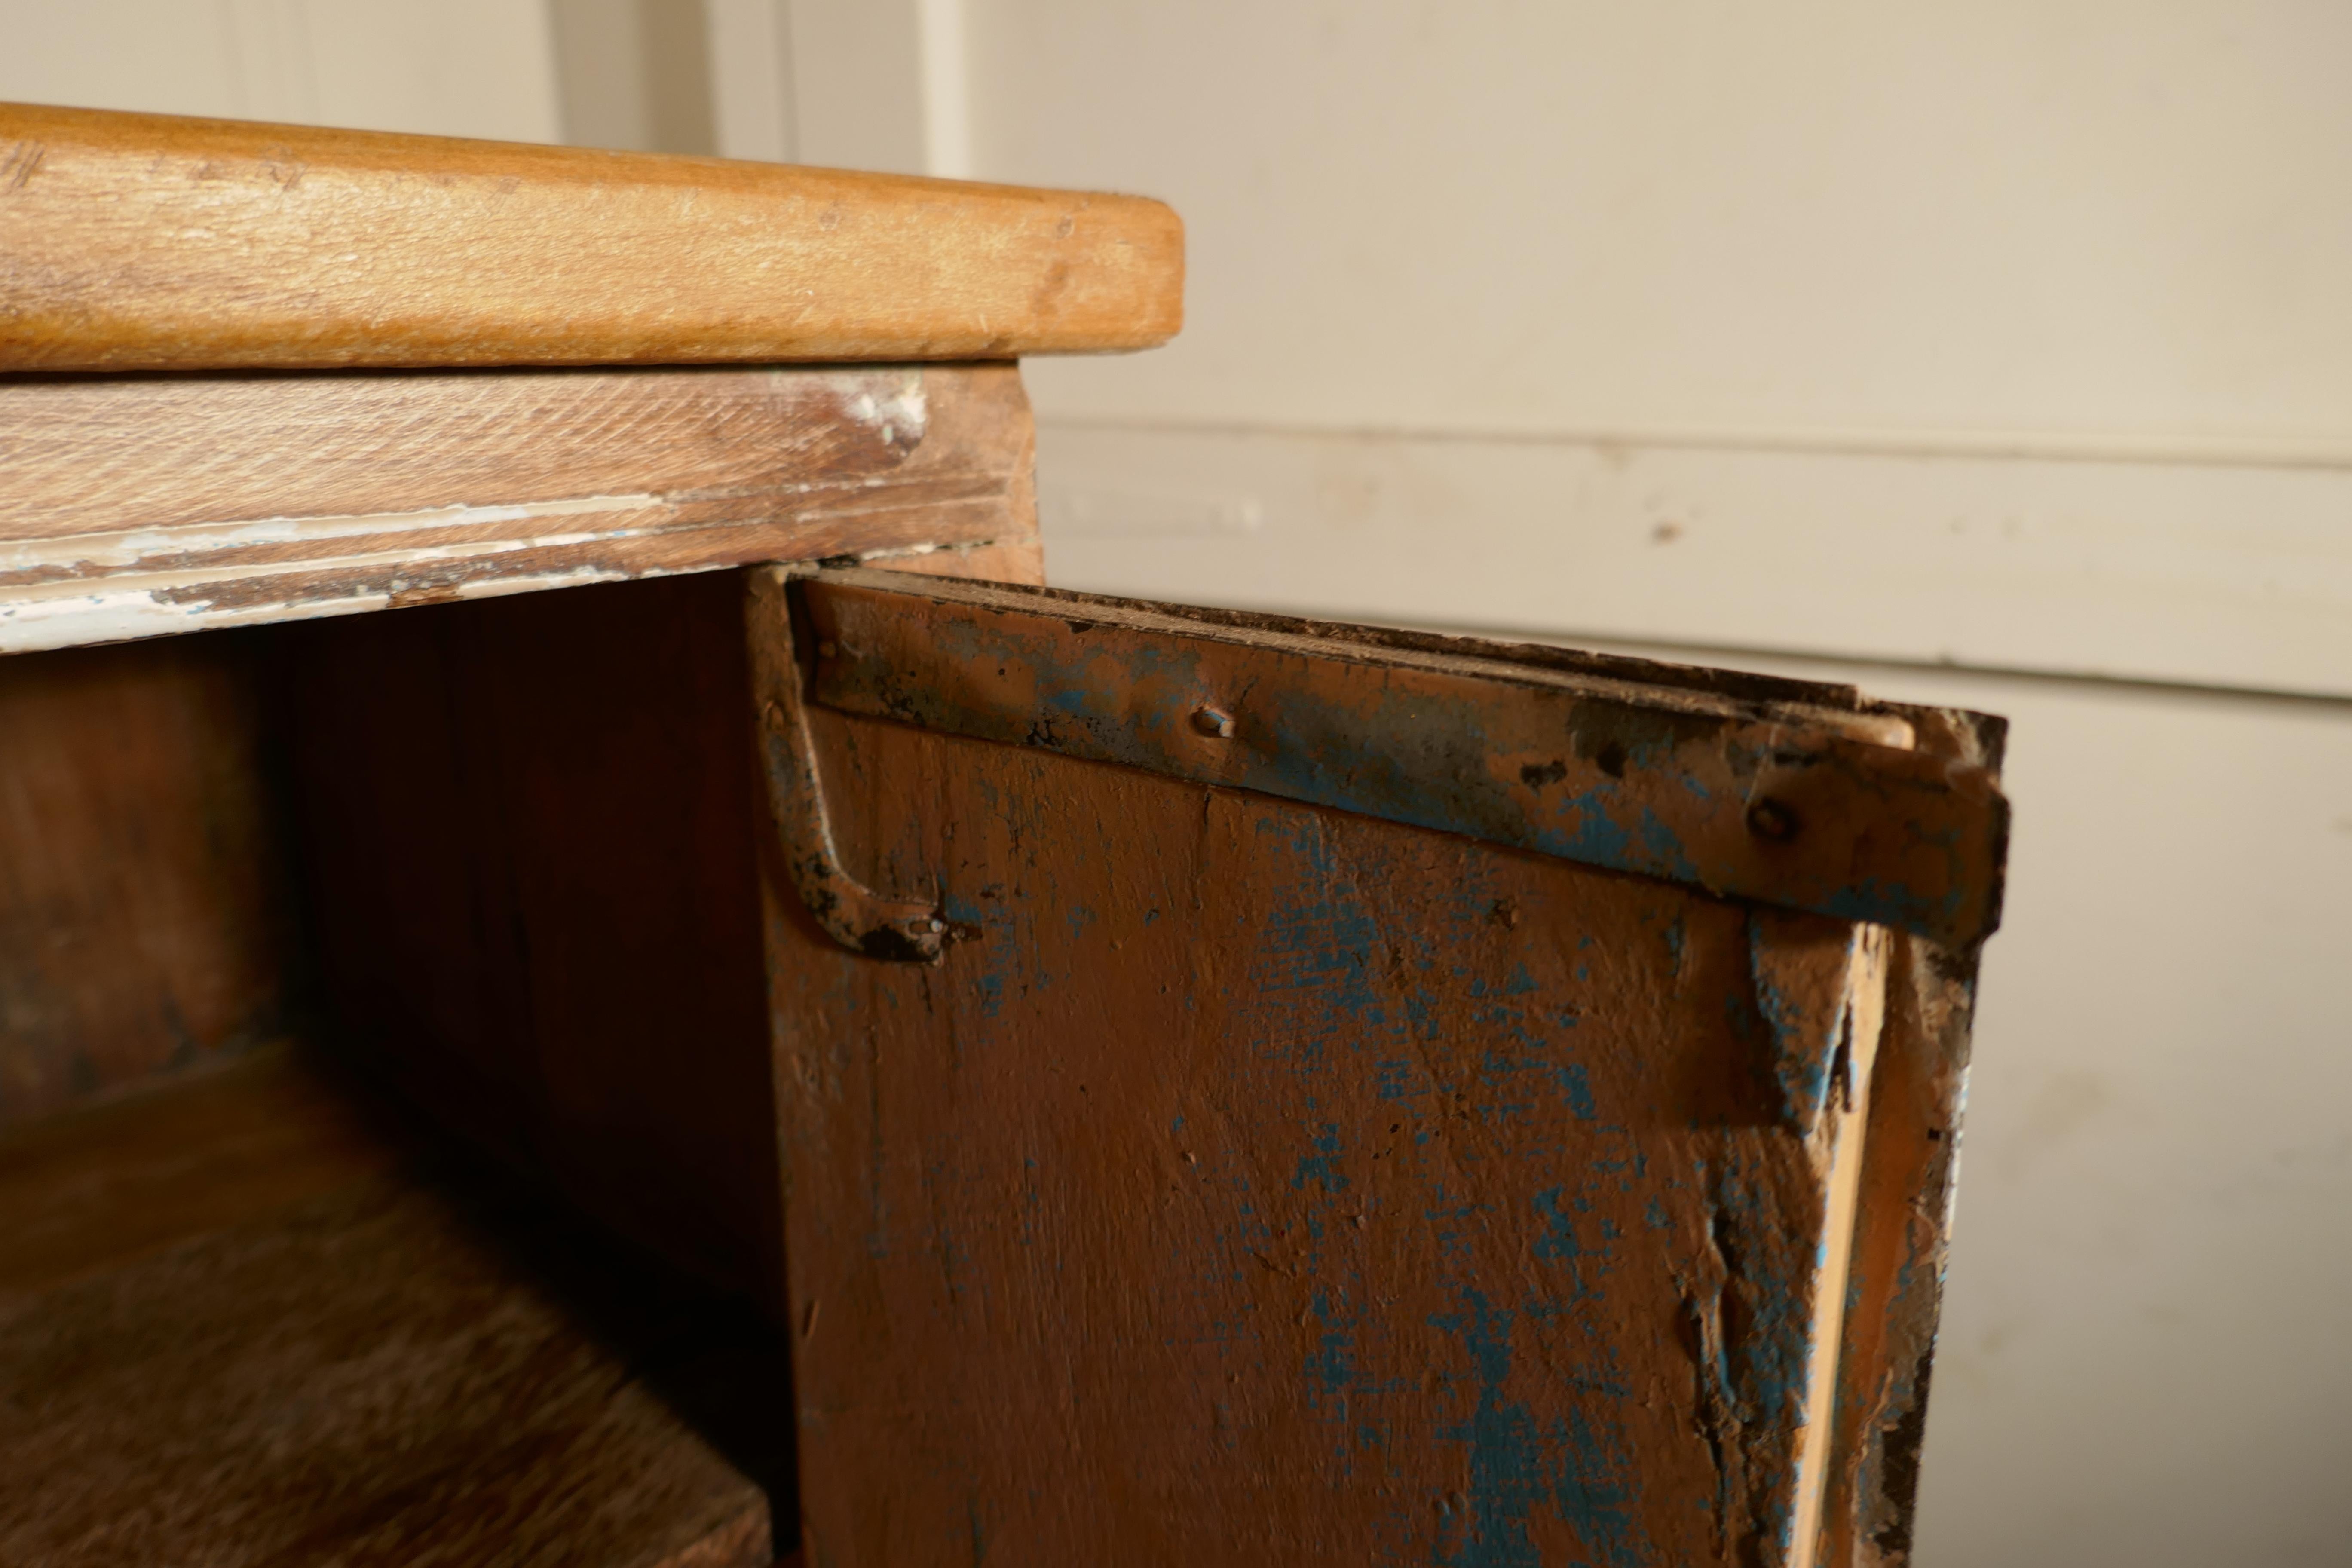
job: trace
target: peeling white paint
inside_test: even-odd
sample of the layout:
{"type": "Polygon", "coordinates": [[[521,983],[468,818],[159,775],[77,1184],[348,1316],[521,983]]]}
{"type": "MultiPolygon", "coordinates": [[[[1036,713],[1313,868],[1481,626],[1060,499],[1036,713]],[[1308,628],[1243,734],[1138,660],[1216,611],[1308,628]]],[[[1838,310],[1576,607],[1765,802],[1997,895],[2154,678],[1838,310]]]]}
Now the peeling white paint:
{"type": "MultiPolygon", "coordinates": [[[[221,607],[204,601],[176,602],[158,596],[187,581],[176,576],[163,584],[152,578],[118,579],[85,594],[37,599],[13,605],[0,601],[0,653],[27,652],[295,619],[324,618],[391,608],[397,595],[381,591],[331,597],[291,599],[221,607]]],[[[707,566],[628,572],[607,566],[583,565],[561,571],[477,578],[446,586],[448,598],[465,600],[719,569],[729,563],[714,563],[707,566]]],[[[257,574],[228,574],[230,580],[252,582],[257,574]]]]}
{"type": "Polygon", "coordinates": [[[896,391],[881,393],[861,391],[846,404],[845,413],[857,423],[877,430],[885,444],[919,444],[928,432],[928,400],[920,371],[904,373],[896,391]]]}
{"type": "MultiPolygon", "coordinates": [[[[255,565],[249,563],[204,570],[119,574],[82,584],[80,592],[66,592],[56,583],[0,587],[0,654],[147,638],[205,629],[342,616],[393,608],[400,591],[375,591],[325,597],[291,597],[228,606],[179,597],[190,586],[210,582],[252,585],[269,578],[473,560],[484,563],[484,574],[434,588],[435,597],[467,601],[596,584],[689,574],[735,566],[732,561],[630,570],[597,563],[514,574],[498,573],[497,557],[538,549],[605,544],[657,531],[646,528],[541,535],[255,565]]],[[[861,560],[884,563],[938,552],[984,548],[1003,542],[989,540],[919,544],[858,553],[861,560]]],[[[568,508],[575,515],[600,510],[625,510],[657,498],[597,498],[617,503],[604,510],[583,503],[568,508]]],[[[467,521],[495,521],[494,510],[544,515],[546,509],[471,509],[467,521]]],[[[309,532],[295,537],[334,537],[309,532]]]]}
{"type": "MultiPolygon", "coordinates": [[[[650,492],[487,506],[457,505],[415,511],[278,517],[194,524],[161,526],[0,543],[0,572],[60,568],[80,570],[132,568],[156,556],[178,557],[215,551],[400,533],[449,527],[482,526],[536,520],[639,511],[668,504],[667,498],[650,492]]],[[[247,565],[228,569],[227,577],[249,577],[274,568],[247,565]]],[[[315,563],[289,563],[274,569],[310,568],[315,563]]],[[[203,580],[201,573],[175,574],[190,581],[203,580]]]]}

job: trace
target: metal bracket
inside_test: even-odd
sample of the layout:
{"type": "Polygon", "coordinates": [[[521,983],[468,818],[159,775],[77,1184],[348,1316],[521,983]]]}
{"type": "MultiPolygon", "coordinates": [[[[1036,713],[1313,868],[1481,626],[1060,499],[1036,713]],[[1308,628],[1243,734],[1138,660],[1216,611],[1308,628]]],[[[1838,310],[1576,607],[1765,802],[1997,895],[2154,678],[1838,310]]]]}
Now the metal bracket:
{"type": "Polygon", "coordinates": [[[1998,923],[2009,810],[1990,768],[1920,749],[1901,711],[1864,705],[1850,690],[1684,670],[1563,652],[1113,600],[1050,590],[855,569],[817,572],[795,590],[817,648],[807,691],[824,708],[1325,806],[1696,887],[1715,895],[1900,929],[1962,948],[1980,942],[1998,923]]]}
{"type": "Polygon", "coordinates": [[[935,963],[942,955],[946,925],[931,904],[878,895],[844,869],[833,838],[804,709],[809,666],[801,656],[791,584],[796,574],[791,567],[771,566],[752,572],[747,611],[761,754],[770,805],[786,868],[803,901],[822,928],[844,946],[878,959],[935,963]]]}

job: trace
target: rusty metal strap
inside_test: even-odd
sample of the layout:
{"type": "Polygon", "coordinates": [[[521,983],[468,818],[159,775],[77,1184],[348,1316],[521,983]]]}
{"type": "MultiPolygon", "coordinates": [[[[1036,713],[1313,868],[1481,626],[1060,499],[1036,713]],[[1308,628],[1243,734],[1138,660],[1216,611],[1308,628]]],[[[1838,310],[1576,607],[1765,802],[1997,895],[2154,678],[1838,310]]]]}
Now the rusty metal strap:
{"type": "Polygon", "coordinates": [[[817,640],[813,695],[835,709],[1360,813],[1752,900],[1903,929],[1959,946],[1980,942],[1998,923],[2008,808],[1986,769],[1911,749],[1899,718],[1589,676],[1496,656],[1492,645],[1355,641],[1224,615],[1194,618],[1165,607],[851,569],[800,579],[807,622],[817,640]]]}

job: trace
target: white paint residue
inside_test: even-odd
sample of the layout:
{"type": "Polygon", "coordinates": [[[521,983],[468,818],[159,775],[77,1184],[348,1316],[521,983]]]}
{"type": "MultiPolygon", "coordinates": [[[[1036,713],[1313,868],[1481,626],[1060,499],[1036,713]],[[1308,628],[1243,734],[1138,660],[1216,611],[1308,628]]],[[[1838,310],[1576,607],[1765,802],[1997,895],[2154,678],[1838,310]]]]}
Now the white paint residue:
{"type": "MultiPolygon", "coordinates": [[[[118,584],[100,592],[12,605],[0,603],[0,653],[27,652],[299,618],[320,618],[388,609],[394,596],[386,591],[218,608],[206,602],[173,602],[160,598],[154,586],[124,586],[118,584]]],[[[586,565],[560,571],[472,580],[449,586],[453,598],[474,599],[683,573],[666,570],[634,574],[614,568],[586,565]]]]}
{"type": "Polygon", "coordinates": [[[928,430],[928,400],[920,372],[908,372],[901,377],[897,390],[877,395],[872,391],[862,391],[849,402],[846,412],[857,423],[877,430],[886,444],[919,444],[928,430]]]}
{"type": "MultiPolygon", "coordinates": [[[[150,559],[255,546],[410,532],[422,530],[642,510],[667,504],[662,496],[644,493],[479,507],[457,505],[422,511],[276,518],[141,529],[0,544],[0,572],[55,567],[78,569],[136,567],[150,559]]],[[[295,563],[258,569],[250,563],[225,569],[223,576],[246,578],[265,571],[294,569],[295,563]]],[[[436,546],[431,553],[467,551],[468,545],[436,546]]],[[[498,542],[499,549],[551,541],[498,542]]],[[[175,580],[205,580],[200,573],[173,574],[175,580]]],[[[587,533],[562,536],[566,540],[599,537],[587,533]]],[[[322,562],[301,563],[304,569],[316,569],[322,562]]],[[[334,563],[373,557],[336,557],[334,563]]],[[[0,590],[0,603],[15,592],[0,590]]]]}

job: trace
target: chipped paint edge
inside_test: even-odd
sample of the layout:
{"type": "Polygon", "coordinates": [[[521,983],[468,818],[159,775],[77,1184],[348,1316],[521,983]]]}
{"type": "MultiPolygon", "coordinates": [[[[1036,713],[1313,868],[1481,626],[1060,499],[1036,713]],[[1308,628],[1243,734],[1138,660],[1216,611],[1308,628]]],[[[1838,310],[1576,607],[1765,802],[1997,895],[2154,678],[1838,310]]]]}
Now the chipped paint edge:
{"type": "MultiPolygon", "coordinates": [[[[184,596],[189,586],[204,583],[255,584],[269,578],[400,565],[439,565],[472,558],[489,561],[530,550],[592,547],[656,535],[664,530],[644,529],[492,541],[471,546],[444,546],[289,562],[264,572],[248,565],[170,574],[123,574],[79,585],[79,593],[0,588],[0,656],[296,620],[331,618],[400,607],[404,596],[398,589],[226,605],[184,596]]],[[[628,569],[590,562],[556,571],[481,575],[436,588],[416,603],[479,600],[521,594],[741,568],[762,563],[727,557],[695,563],[628,569]]],[[[1025,537],[923,542],[848,553],[859,561],[881,563],[908,561],[936,553],[1029,542],[1025,537]]],[[[467,521],[484,521],[488,509],[475,509],[467,521]]]]}

